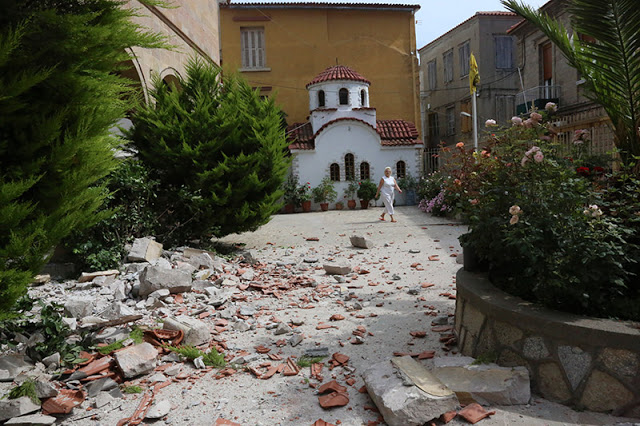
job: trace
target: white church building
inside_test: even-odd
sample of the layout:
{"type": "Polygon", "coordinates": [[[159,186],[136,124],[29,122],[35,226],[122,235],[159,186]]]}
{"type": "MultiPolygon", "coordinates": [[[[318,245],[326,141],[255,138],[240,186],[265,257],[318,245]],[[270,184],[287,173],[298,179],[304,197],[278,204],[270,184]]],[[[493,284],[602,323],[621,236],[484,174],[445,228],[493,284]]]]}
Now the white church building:
{"type": "MultiPolygon", "coordinates": [[[[396,179],[409,175],[418,178],[421,173],[423,142],[418,139],[418,132],[414,124],[403,120],[377,120],[376,109],[369,104],[369,88],[371,82],[355,71],[345,66],[338,65],[327,68],[313,79],[307,86],[310,112],[309,121],[290,125],[286,131],[290,142],[289,149],[293,156],[292,173],[297,175],[300,183],[309,182],[312,187],[317,186],[323,178],[330,177],[338,194],[337,201],[344,201],[343,195],[351,179],[360,180],[369,179],[377,184],[383,175],[385,167],[390,166],[396,179]]],[[[404,197],[396,195],[397,204],[403,204],[404,197]]]]}

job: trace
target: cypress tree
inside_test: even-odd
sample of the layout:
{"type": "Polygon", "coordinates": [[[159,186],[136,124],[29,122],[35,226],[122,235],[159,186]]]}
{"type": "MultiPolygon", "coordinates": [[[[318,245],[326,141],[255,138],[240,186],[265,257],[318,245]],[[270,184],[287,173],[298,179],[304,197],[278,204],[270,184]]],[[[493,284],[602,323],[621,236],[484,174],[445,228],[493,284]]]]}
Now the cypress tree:
{"type": "Polygon", "coordinates": [[[128,111],[132,89],[130,82],[116,73],[129,58],[124,49],[134,46],[163,47],[163,41],[159,35],[144,31],[130,20],[134,12],[122,7],[123,2],[110,0],[0,0],[0,131],[0,317],[6,316],[17,299],[26,292],[26,287],[33,275],[39,272],[56,245],[72,231],[90,226],[103,217],[94,214],[105,195],[104,187],[95,184],[116,165],[112,152],[119,142],[110,135],[109,130],[128,111]]]}
{"type": "Polygon", "coordinates": [[[281,125],[281,112],[272,99],[263,99],[246,82],[236,75],[222,75],[221,69],[197,59],[191,59],[186,68],[186,75],[179,78],[179,89],[168,85],[156,78],[150,94],[155,101],[140,109],[134,118],[134,126],[128,135],[142,160],[161,183],[156,207],[162,231],[155,236],[166,242],[183,243],[189,240],[254,230],[266,222],[280,208],[281,186],[290,164],[284,130],[281,125]]]}

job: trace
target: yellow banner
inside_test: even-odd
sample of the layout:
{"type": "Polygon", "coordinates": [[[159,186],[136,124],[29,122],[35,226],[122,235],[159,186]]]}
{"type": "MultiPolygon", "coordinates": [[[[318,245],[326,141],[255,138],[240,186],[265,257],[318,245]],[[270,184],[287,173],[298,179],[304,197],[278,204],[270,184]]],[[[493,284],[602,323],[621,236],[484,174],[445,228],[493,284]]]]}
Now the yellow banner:
{"type": "Polygon", "coordinates": [[[471,94],[474,94],[480,81],[479,71],[478,70],[478,66],[474,55],[471,53],[470,58],[469,78],[470,86],[470,90],[471,94]]]}

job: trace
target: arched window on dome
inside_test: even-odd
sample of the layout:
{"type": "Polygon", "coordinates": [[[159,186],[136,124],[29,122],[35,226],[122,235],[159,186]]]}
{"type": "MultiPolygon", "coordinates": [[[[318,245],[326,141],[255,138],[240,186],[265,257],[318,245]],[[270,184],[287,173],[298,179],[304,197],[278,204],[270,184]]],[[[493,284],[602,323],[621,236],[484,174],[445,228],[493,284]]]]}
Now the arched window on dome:
{"type": "Polygon", "coordinates": [[[404,161],[398,161],[396,165],[396,174],[397,178],[405,178],[406,176],[406,166],[404,161]]]}
{"type": "Polygon", "coordinates": [[[318,93],[318,107],[325,107],[325,93],[323,90],[319,90],[318,93]]]}
{"type": "Polygon", "coordinates": [[[362,107],[366,107],[366,92],[363,88],[360,92],[360,102],[362,107]]]}
{"type": "Polygon", "coordinates": [[[339,182],[340,180],[340,168],[338,164],[334,163],[330,165],[330,180],[332,181],[339,182]]]}
{"type": "Polygon", "coordinates": [[[368,162],[362,162],[360,165],[360,180],[366,180],[370,179],[370,167],[368,162]]]}
{"type": "Polygon", "coordinates": [[[341,88],[339,91],[339,104],[342,105],[349,105],[349,93],[348,89],[345,88],[341,88]]]}
{"type": "Polygon", "coordinates": [[[345,179],[347,180],[351,180],[355,179],[354,155],[350,153],[346,154],[344,159],[345,163],[345,179]]]}

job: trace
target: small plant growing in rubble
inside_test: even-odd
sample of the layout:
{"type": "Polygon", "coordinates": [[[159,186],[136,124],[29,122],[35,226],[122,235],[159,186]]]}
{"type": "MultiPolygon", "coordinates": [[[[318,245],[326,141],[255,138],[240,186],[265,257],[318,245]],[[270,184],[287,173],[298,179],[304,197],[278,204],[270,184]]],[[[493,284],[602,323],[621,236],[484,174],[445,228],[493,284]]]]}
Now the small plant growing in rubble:
{"type": "Polygon", "coordinates": [[[28,396],[34,404],[40,405],[41,402],[37,395],[35,384],[30,378],[20,385],[13,388],[8,394],[8,399],[16,399],[24,396],[28,396]]]}
{"type": "Polygon", "coordinates": [[[315,364],[320,362],[326,357],[322,356],[314,357],[303,356],[298,359],[297,364],[298,366],[303,367],[309,367],[313,364],[315,364]]]}
{"type": "Polygon", "coordinates": [[[133,386],[127,386],[123,388],[122,389],[123,392],[127,394],[135,394],[142,393],[143,391],[143,389],[139,386],[131,385],[133,386]]]}
{"type": "Polygon", "coordinates": [[[209,366],[218,367],[223,367],[226,363],[223,355],[218,352],[214,347],[207,354],[199,349],[192,346],[181,346],[177,347],[169,346],[164,346],[165,348],[182,356],[190,360],[197,359],[195,358],[203,357],[203,361],[205,365],[209,366]]]}

